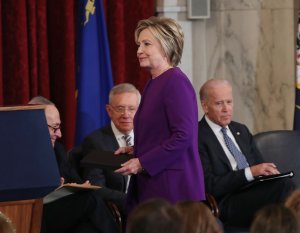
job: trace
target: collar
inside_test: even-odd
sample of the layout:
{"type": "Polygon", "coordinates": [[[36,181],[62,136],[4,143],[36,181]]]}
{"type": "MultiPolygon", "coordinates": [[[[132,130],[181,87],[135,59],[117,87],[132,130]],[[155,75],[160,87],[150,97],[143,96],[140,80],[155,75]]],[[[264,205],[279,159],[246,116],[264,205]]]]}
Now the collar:
{"type": "MultiPolygon", "coordinates": [[[[117,140],[121,140],[125,134],[119,131],[112,121],[111,120],[111,124],[112,130],[117,140]]],[[[134,134],[132,129],[131,132],[129,134],[132,138],[132,139],[134,138],[134,134]]]]}
{"type": "MultiPolygon", "coordinates": [[[[219,134],[221,130],[223,127],[217,124],[212,121],[205,115],[205,119],[210,128],[212,129],[215,134],[219,134]]],[[[228,126],[228,125],[224,127],[226,128],[230,131],[228,126]]]]}

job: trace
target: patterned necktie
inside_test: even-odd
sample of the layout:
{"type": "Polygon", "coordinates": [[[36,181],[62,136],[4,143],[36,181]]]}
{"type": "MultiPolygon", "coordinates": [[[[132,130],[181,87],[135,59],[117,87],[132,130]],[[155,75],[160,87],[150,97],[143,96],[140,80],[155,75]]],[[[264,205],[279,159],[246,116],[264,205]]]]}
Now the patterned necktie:
{"type": "Polygon", "coordinates": [[[225,143],[227,147],[236,160],[238,169],[243,169],[249,166],[244,155],[244,154],[240,151],[238,149],[232,140],[227,134],[227,128],[222,127],[221,132],[222,132],[224,137],[225,143]]]}
{"type": "Polygon", "coordinates": [[[126,146],[132,146],[131,140],[131,136],[127,134],[123,136],[124,139],[126,143],[126,146]]]}
{"type": "MultiPolygon", "coordinates": [[[[133,138],[128,134],[127,134],[123,136],[124,141],[125,139],[126,145],[127,146],[132,146],[131,139],[133,138]]],[[[125,181],[126,185],[125,189],[125,193],[129,192],[128,191],[129,184],[131,177],[129,174],[128,176],[123,177],[125,178],[125,181]]]]}

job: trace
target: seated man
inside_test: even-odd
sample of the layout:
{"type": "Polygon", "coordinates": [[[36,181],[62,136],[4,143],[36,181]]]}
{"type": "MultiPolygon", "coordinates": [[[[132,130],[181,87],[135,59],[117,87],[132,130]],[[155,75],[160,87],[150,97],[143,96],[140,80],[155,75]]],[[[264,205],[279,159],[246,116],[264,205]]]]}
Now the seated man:
{"type": "Polygon", "coordinates": [[[202,162],[204,171],[206,191],[214,195],[219,205],[221,219],[226,225],[248,227],[251,223],[255,212],[262,207],[268,204],[284,201],[285,197],[295,188],[290,179],[280,179],[261,183],[242,190],[241,188],[258,176],[267,175],[280,174],[275,164],[264,162],[253,141],[253,137],[246,126],[232,121],[233,107],[232,87],[228,81],[224,80],[213,79],[208,81],[200,88],[200,98],[202,107],[205,115],[199,123],[198,142],[199,140],[199,152],[202,162]]]}
{"type": "MultiPolygon", "coordinates": [[[[43,208],[42,227],[41,233],[56,233],[81,232],[90,233],[97,232],[116,233],[120,232],[117,225],[105,203],[99,195],[97,191],[78,192],[45,204],[43,208]]],[[[84,183],[74,169],[68,164],[66,156],[67,156],[63,146],[55,141],[62,136],[60,128],[61,122],[59,112],[53,103],[43,97],[39,96],[33,98],[28,104],[42,104],[47,105],[45,111],[51,142],[54,148],[59,171],[61,176],[61,183],[84,183]]],[[[86,183],[90,183],[87,180],[86,183]]]]}
{"type": "MultiPolygon", "coordinates": [[[[115,86],[110,90],[109,97],[109,104],[106,105],[106,109],[111,120],[110,124],[93,132],[84,139],[81,147],[83,156],[86,156],[90,152],[94,150],[101,150],[114,152],[120,147],[129,146],[133,146],[134,141],[133,128],[133,119],[140,102],[141,97],[139,92],[132,84],[124,83],[115,86]]],[[[93,168],[91,169],[85,169],[83,173],[83,178],[90,180],[91,184],[96,185],[103,186],[102,190],[102,196],[104,200],[112,201],[117,204],[122,213],[124,213],[124,205],[125,195],[128,185],[129,178],[116,173],[112,170],[103,170],[99,168],[93,168]]]]}

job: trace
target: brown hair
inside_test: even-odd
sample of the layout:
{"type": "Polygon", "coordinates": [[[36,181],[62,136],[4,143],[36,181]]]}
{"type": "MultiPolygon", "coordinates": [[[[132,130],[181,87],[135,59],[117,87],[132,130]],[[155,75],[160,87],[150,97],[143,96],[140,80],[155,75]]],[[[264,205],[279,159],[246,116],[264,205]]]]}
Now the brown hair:
{"type": "Polygon", "coordinates": [[[161,199],[151,199],[139,205],[130,215],[128,220],[127,229],[126,233],[183,233],[183,227],[179,212],[175,207],[165,200],[161,199]]]}
{"type": "Polygon", "coordinates": [[[300,216],[300,189],[298,189],[294,191],[290,194],[286,200],[284,205],[288,208],[292,210],[299,216],[300,216]]]}
{"type": "Polygon", "coordinates": [[[222,233],[223,231],[221,227],[209,209],[206,205],[200,202],[190,201],[183,201],[185,202],[180,202],[176,205],[181,214],[183,220],[185,232],[192,233],[222,233]]]}
{"type": "Polygon", "coordinates": [[[273,204],[268,206],[267,206],[258,211],[252,224],[250,229],[250,233],[299,233],[299,224],[297,218],[292,210],[291,210],[284,206],[280,204],[273,204]]]}

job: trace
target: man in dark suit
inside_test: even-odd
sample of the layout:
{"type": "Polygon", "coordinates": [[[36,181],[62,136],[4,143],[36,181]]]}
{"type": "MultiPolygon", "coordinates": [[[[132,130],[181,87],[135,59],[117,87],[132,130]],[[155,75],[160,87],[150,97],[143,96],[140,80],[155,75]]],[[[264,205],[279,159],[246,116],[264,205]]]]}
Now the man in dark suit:
{"type": "MultiPolygon", "coordinates": [[[[48,203],[44,204],[42,222],[42,233],[66,233],[70,232],[79,233],[83,232],[86,233],[120,233],[119,229],[111,213],[103,200],[97,191],[87,191],[79,192],[69,195],[48,203]]],[[[67,162],[67,154],[62,144],[58,143],[57,139],[61,138],[62,134],[60,128],[61,122],[59,112],[53,103],[43,97],[39,96],[33,98],[28,104],[42,104],[46,105],[45,112],[51,142],[54,148],[56,159],[61,178],[61,183],[84,183],[73,167],[67,162]]],[[[88,185],[89,181],[84,182],[88,185]]]]}
{"type": "Polygon", "coordinates": [[[208,81],[200,88],[200,99],[205,115],[199,123],[198,142],[199,140],[199,152],[202,162],[204,171],[206,191],[214,195],[219,204],[221,220],[226,224],[233,226],[239,226],[248,227],[251,223],[255,212],[263,206],[271,203],[282,202],[285,198],[294,188],[293,183],[288,179],[280,179],[261,183],[242,189],[247,184],[259,176],[266,176],[275,174],[279,174],[276,165],[272,163],[264,162],[261,155],[256,148],[251,134],[245,125],[232,121],[233,107],[232,87],[228,81],[224,80],[213,79],[208,81]]]}
{"type": "MultiPolygon", "coordinates": [[[[93,132],[84,139],[81,145],[82,152],[82,156],[85,156],[95,150],[109,151],[114,152],[120,147],[133,146],[134,141],[133,126],[133,119],[140,102],[141,97],[139,91],[131,84],[127,83],[123,83],[113,87],[109,94],[109,104],[106,105],[106,109],[108,114],[111,119],[111,123],[104,127],[93,132]]],[[[104,199],[115,202],[124,214],[124,203],[126,195],[125,194],[128,186],[129,178],[116,173],[113,170],[96,168],[88,169],[89,168],[83,170],[83,178],[90,180],[91,184],[102,186],[102,194],[104,199]]]]}

